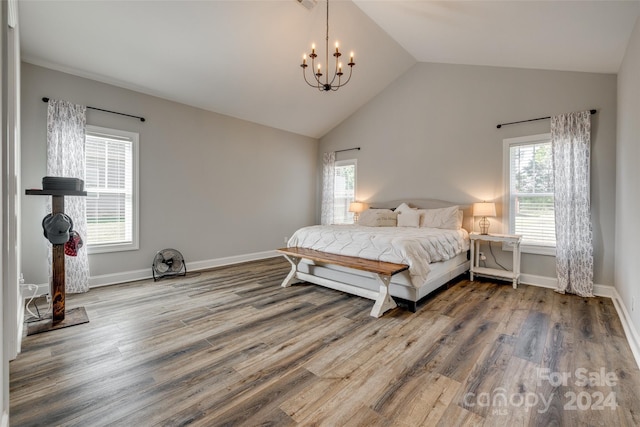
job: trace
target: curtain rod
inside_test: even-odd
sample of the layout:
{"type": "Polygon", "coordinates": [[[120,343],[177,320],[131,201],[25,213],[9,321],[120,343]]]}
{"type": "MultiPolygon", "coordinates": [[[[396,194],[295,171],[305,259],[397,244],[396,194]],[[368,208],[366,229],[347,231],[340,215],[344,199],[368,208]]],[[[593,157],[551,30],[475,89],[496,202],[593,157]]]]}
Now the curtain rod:
{"type": "MultiPolygon", "coordinates": [[[[550,116],[544,117],[526,120],[519,121],[507,123],[499,124],[496,126],[499,130],[502,126],[515,124],[528,122],[542,120],[552,118],[550,116]]],[[[596,114],[597,111],[595,109],[591,109],[590,111],[591,115],[596,114]]]]}
{"type": "MultiPolygon", "coordinates": [[[[113,111],[99,108],[95,107],[87,106],[86,108],[104,112],[120,115],[138,119],[142,122],[144,122],[147,120],[143,117],[113,111]]],[[[48,97],[43,97],[42,100],[43,102],[48,103],[49,99],[48,97]]]]}
{"type": "Polygon", "coordinates": [[[361,150],[361,147],[356,147],[352,148],[339,150],[336,150],[335,153],[350,151],[355,150],[361,150]]]}

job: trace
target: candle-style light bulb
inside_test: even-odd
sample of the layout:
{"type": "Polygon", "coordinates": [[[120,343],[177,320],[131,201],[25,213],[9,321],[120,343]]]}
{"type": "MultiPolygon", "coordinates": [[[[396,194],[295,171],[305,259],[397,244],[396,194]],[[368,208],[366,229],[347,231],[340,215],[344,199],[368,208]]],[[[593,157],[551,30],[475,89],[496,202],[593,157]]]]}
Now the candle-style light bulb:
{"type": "Polygon", "coordinates": [[[307,58],[306,54],[303,54],[303,64],[306,64],[306,60],[307,58]]]}
{"type": "Polygon", "coordinates": [[[337,42],[335,43],[336,53],[340,52],[339,51],[339,43],[337,42]]]}
{"type": "Polygon", "coordinates": [[[352,51],[350,54],[350,62],[353,62],[354,53],[352,51]]]}
{"type": "Polygon", "coordinates": [[[342,71],[342,65],[341,61],[338,65],[338,72],[341,73],[342,71]]]}
{"type": "Polygon", "coordinates": [[[312,54],[315,53],[315,43],[313,43],[312,46],[312,54]]]}

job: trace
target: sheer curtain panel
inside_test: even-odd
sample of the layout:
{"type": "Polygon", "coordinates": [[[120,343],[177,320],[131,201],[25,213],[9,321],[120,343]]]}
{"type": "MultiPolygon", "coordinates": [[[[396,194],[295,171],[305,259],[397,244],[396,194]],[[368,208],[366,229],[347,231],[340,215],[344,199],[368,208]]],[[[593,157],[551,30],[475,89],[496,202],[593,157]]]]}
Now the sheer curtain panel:
{"type": "Polygon", "coordinates": [[[329,152],[323,154],[323,165],[322,188],[321,213],[321,224],[324,225],[332,224],[334,217],[334,191],[335,169],[335,152],[329,152]]]}
{"type": "Polygon", "coordinates": [[[592,228],[590,216],[590,111],[584,111],[551,117],[551,133],[553,157],[555,204],[556,250],[556,268],[558,279],[558,292],[563,293],[567,292],[583,296],[593,296],[593,261],[592,228]]]}
{"type": "MultiPolygon", "coordinates": [[[[85,156],[84,152],[86,119],[86,107],[61,100],[54,100],[50,99],[48,103],[47,142],[47,175],[85,179],[85,156]]],[[[66,293],[74,293],[87,292],[89,288],[89,266],[86,246],[78,250],[76,257],[65,256],[66,293]]],[[[73,229],[78,232],[83,239],[87,237],[86,209],[85,197],[69,197],[65,198],[65,213],[73,220],[73,229]]],[[[51,264],[48,272],[51,277],[51,264]]],[[[51,210],[50,201],[47,212],[51,210]]],[[[51,253],[48,260],[51,262],[51,253]]]]}

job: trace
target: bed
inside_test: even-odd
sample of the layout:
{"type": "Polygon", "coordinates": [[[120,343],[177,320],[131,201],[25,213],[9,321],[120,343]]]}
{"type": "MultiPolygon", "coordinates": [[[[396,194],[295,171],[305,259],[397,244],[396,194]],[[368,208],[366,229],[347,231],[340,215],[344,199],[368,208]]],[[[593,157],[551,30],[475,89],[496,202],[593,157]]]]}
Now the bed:
{"type": "Polygon", "coordinates": [[[312,250],[316,254],[332,254],[332,257],[291,257],[292,253],[281,252],[292,264],[292,271],[282,283],[283,288],[301,280],[376,300],[376,305],[385,305],[376,311],[374,306],[371,315],[378,317],[385,311],[395,306],[395,301],[401,302],[414,312],[419,301],[460,275],[469,270],[470,263],[468,259],[469,241],[468,231],[473,222],[469,207],[439,200],[423,199],[413,200],[371,204],[368,211],[363,212],[359,224],[353,225],[312,226],[300,229],[289,239],[288,246],[290,250],[301,248],[312,250]],[[404,265],[409,268],[397,269],[397,273],[381,275],[372,268],[352,268],[350,262],[340,262],[335,259],[353,260],[362,259],[404,265]],[[396,301],[384,300],[383,293],[387,293],[396,301]],[[457,212],[457,219],[452,216],[453,212],[457,212]],[[457,226],[452,226],[452,221],[457,221],[457,226]],[[396,221],[392,227],[392,217],[396,221]],[[419,223],[415,223],[417,215],[419,223]],[[430,227],[434,225],[444,228],[430,227]]]}

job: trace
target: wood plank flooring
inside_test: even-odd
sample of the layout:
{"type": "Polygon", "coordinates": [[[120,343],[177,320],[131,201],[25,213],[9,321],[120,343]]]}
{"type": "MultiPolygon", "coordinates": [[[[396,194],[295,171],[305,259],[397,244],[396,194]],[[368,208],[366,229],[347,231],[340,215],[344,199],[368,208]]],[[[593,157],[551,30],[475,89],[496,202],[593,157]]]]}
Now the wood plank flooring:
{"type": "Polygon", "coordinates": [[[87,294],[67,296],[67,307],[85,306],[91,323],[25,337],[21,355],[10,363],[10,425],[15,426],[182,426],[296,426],[640,426],[640,375],[611,300],[603,298],[579,298],[536,287],[463,280],[422,303],[415,314],[396,307],[377,320],[369,316],[372,301],[306,283],[284,289],[279,286],[291,267],[283,258],[273,258],[155,282],[147,281],[93,289],[87,294]]]}

